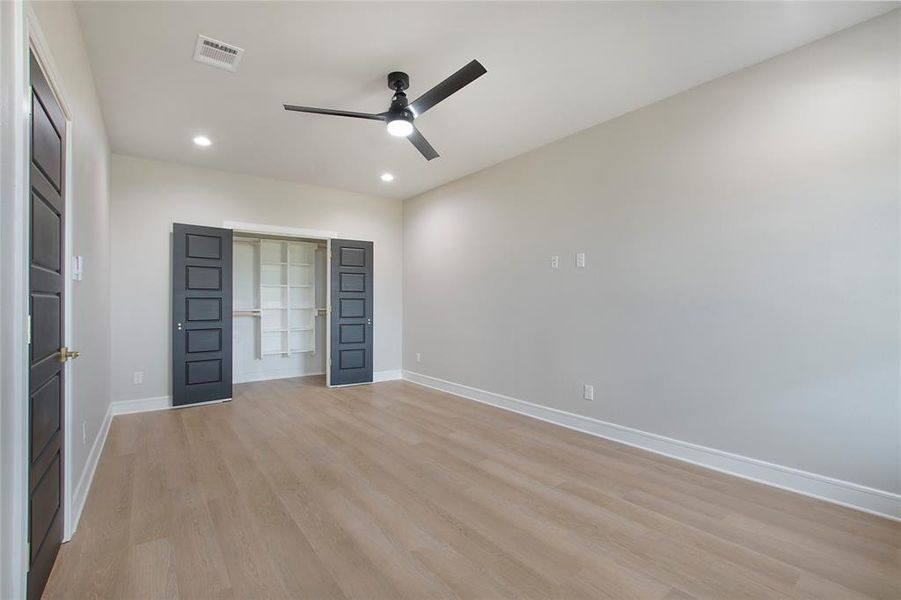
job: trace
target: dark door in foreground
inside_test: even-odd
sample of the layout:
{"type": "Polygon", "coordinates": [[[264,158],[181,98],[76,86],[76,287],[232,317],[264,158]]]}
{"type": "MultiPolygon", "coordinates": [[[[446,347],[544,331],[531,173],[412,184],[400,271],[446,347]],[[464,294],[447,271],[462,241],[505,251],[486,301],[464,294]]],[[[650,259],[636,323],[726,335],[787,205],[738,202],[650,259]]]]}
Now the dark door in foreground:
{"type": "Polygon", "coordinates": [[[232,230],[181,224],[173,224],[172,313],[172,402],[178,406],[232,398],[232,230]]]}
{"type": "Polygon", "coordinates": [[[64,376],[63,363],[68,357],[61,353],[63,341],[64,287],[63,259],[65,218],[64,183],[65,121],[61,110],[33,55],[30,64],[32,117],[31,122],[30,189],[29,310],[31,321],[29,353],[29,415],[28,446],[29,450],[28,535],[29,543],[27,593],[29,599],[40,598],[59,550],[63,535],[62,460],[64,425],[64,376]]]}
{"type": "Polygon", "coordinates": [[[330,285],[331,291],[329,384],[333,386],[373,382],[373,242],[332,239],[331,244],[331,262],[330,285]]]}

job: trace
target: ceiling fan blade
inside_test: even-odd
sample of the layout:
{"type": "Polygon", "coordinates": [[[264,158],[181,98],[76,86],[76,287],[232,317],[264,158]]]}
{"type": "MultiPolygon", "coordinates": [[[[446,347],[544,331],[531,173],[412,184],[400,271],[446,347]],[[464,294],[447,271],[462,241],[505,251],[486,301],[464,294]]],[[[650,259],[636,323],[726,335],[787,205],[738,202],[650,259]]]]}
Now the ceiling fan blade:
{"type": "Polygon", "coordinates": [[[428,161],[438,157],[439,155],[435,149],[431,146],[418,129],[414,127],[412,133],[407,137],[411,142],[428,161]]]}
{"type": "Polygon", "coordinates": [[[372,120],[385,121],[386,115],[346,111],[291,105],[284,104],[284,110],[291,111],[318,114],[349,117],[372,120]]]}
{"type": "Polygon", "coordinates": [[[487,70],[476,60],[474,60],[425,93],[408,106],[415,116],[419,116],[438,103],[444,100],[487,72],[487,70]]]}

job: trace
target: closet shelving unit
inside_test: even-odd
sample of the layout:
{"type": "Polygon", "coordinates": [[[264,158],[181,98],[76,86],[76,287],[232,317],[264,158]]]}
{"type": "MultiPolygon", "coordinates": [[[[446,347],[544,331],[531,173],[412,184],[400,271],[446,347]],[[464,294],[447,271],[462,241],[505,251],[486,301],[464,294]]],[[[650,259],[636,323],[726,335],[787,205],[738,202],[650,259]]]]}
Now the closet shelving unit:
{"type": "Polygon", "coordinates": [[[262,239],[260,243],[260,285],[259,296],[261,304],[260,347],[262,356],[315,352],[315,318],[316,314],[314,264],[316,245],[312,243],[262,239]]]}

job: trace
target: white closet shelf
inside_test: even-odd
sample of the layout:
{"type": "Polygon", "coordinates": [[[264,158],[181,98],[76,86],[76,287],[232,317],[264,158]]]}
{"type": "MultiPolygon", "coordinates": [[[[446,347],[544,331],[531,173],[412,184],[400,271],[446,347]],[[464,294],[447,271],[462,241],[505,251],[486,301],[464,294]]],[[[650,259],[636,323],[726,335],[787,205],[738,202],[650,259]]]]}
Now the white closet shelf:
{"type": "Polygon", "coordinates": [[[315,321],[310,313],[300,312],[314,310],[316,284],[314,279],[315,245],[305,242],[265,240],[262,244],[259,264],[264,281],[259,282],[260,297],[267,303],[279,302],[278,305],[262,306],[262,322],[270,327],[260,327],[259,336],[265,334],[267,349],[260,354],[269,356],[280,355],[285,356],[296,353],[315,352],[315,321]]]}

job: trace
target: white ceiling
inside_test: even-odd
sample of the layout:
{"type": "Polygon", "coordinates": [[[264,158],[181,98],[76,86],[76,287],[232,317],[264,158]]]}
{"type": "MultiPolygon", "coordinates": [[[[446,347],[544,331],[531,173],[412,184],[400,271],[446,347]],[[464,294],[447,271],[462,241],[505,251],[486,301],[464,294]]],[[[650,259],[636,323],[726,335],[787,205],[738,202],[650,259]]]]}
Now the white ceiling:
{"type": "Polygon", "coordinates": [[[113,152],[117,152],[399,198],[408,197],[709,80],[751,65],[898,7],[896,2],[588,2],[568,3],[458,2],[454,3],[220,2],[80,2],[77,8],[91,60],[113,152]],[[282,102],[367,112],[386,111],[391,94],[384,81],[389,70],[403,70],[411,75],[411,100],[475,57],[485,65],[489,73],[417,120],[417,125],[442,156],[427,163],[406,140],[390,137],[378,122],[284,112],[282,102]],[[197,33],[240,46],[247,51],[236,74],[192,61],[197,33]],[[190,139],[201,132],[215,142],[210,148],[195,148],[190,139]],[[389,185],[378,178],[385,170],[397,176],[389,185]]]}

